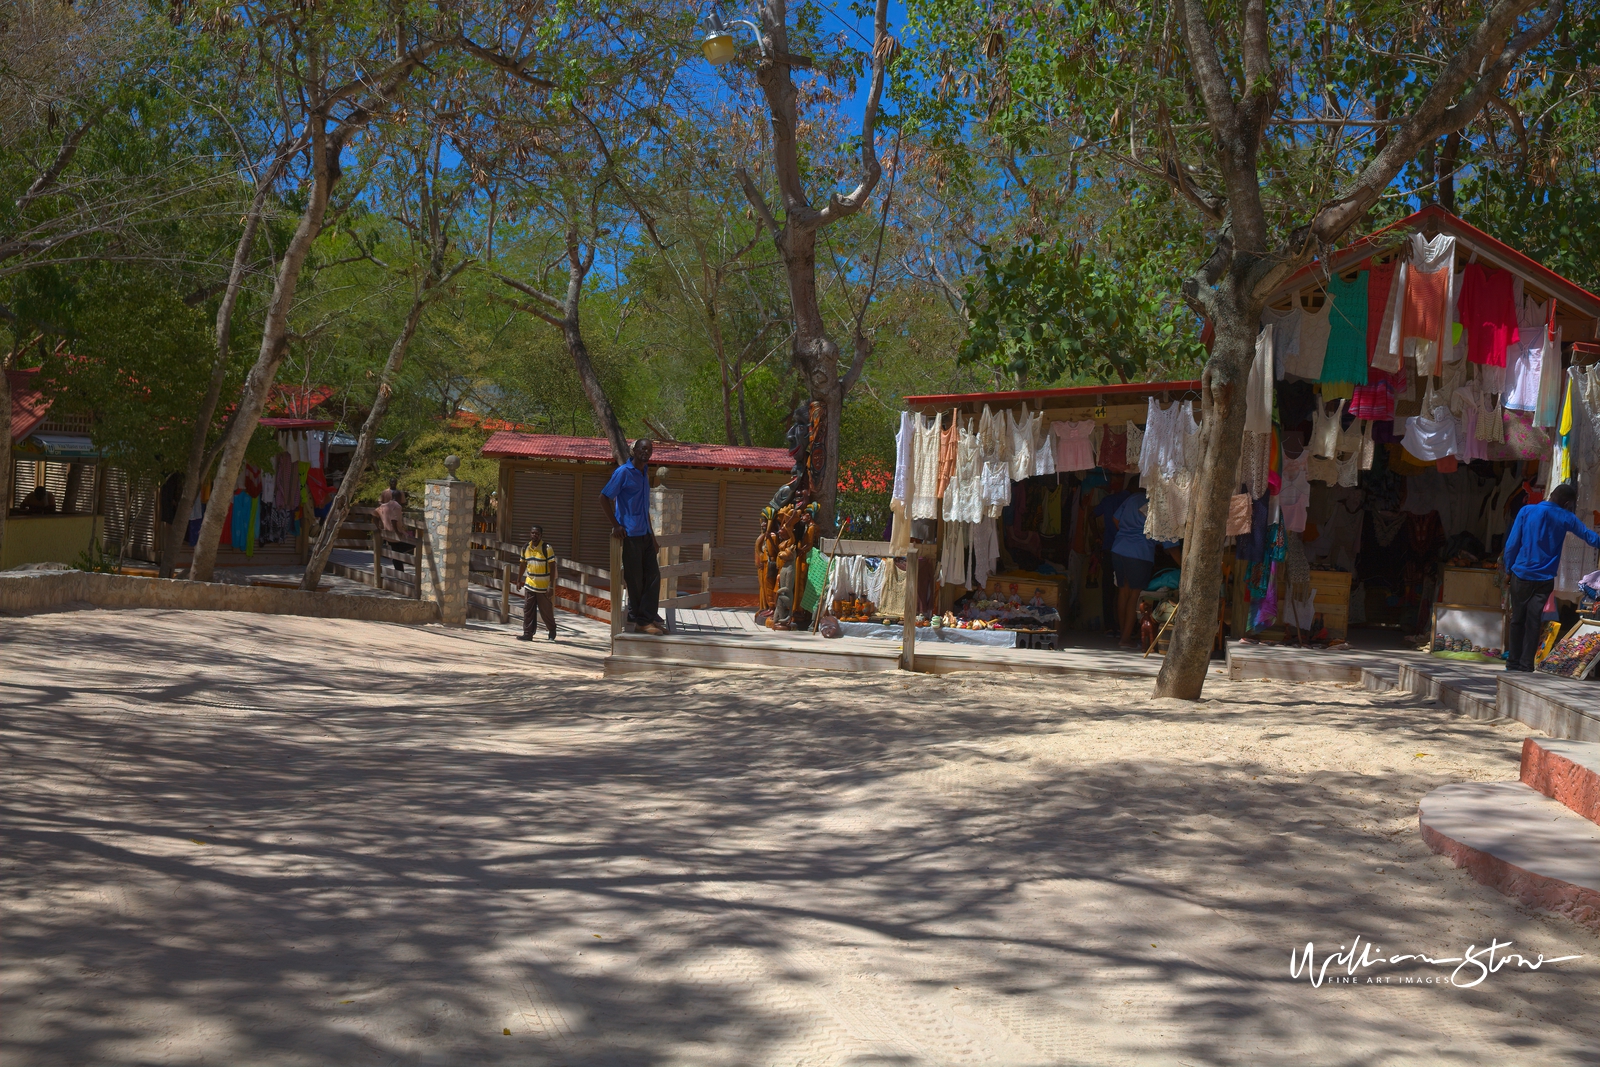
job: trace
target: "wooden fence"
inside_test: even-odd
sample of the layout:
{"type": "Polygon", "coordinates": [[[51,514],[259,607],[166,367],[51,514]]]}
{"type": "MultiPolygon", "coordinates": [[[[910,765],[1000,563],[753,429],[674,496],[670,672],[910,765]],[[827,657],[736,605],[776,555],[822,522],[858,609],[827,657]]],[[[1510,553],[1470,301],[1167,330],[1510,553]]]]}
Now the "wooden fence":
{"type": "Polygon", "coordinates": [[[334,548],[371,552],[374,584],[376,588],[401,593],[413,599],[421,599],[420,567],[424,566],[435,567],[430,544],[421,521],[407,514],[401,519],[402,535],[382,531],[377,522],[374,507],[351,507],[348,512],[335,540],[334,548]],[[403,571],[392,568],[386,571],[383,565],[385,560],[411,566],[403,571]],[[409,545],[413,551],[406,552],[390,546],[394,544],[409,545]]]}
{"type": "MultiPolygon", "coordinates": [[[[662,595],[657,608],[664,612],[669,632],[675,628],[677,609],[692,607],[709,607],[711,602],[711,572],[714,566],[712,551],[713,536],[709,531],[658,535],[655,540],[664,560],[660,566],[662,595]],[[679,597],[676,590],[677,581],[681,576],[700,575],[700,591],[679,597]],[[701,559],[678,562],[677,557],[683,548],[700,546],[701,559]]],[[[610,542],[610,574],[621,574],[623,567],[623,540],[613,538],[610,542]]],[[[613,638],[624,631],[625,614],[617,608],[617,601],[613,598],[610,616],[611,633],[613,638]]]]}

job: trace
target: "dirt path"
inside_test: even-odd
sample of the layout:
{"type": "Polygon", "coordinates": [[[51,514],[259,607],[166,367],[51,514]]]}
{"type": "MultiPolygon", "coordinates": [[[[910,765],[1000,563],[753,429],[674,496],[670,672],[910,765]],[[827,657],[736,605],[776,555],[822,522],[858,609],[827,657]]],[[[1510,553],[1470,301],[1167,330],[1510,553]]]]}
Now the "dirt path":
{"type": "Polygon", "coordinates": [[[1199,706],[1149,699],[1147,685],[1026,681],[993,675],[696,675],[603,682],[598,636],[521,645],[500,629],[462,631],[217,613],[77,612],[0,621],[0,749],[3,759],[3,1060],[8,1066],[76,1064],[1001,1064],[1567,1065],[1600,1057],[1600,939],[1567,922],[1524,910],[1428,853],[1415,828],[1417,798],[1446,781],[1513,779],[1523,729],[1455,719],[1436,706],[1340,686],[1215,682],[1199,706]],[[1290,948],[1336,949],[1358,935],[1392,951],[1451,956],[1496,938],[1530,954],[1585,956],[1532,973],[1505,969],[1472,989],[1415,982],[1451,969],[1412,963],[1360,971],[1389,982],[1313,985],[1289,977],[1290,948]]]}

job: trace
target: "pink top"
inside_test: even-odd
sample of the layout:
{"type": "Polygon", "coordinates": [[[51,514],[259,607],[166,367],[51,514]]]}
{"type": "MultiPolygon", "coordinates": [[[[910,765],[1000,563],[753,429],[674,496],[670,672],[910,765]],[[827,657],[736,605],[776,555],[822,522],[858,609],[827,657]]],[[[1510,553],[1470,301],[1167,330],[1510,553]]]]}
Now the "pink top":
{"type": "Polygon", "coordinates": [[[1092,420],[1077,422],[1053,422],[1052,427],[1058,441],[1057,470],[1071,472],[1088,470],[1096,466],[1091,439],[1096,425],[1092,420]]]}

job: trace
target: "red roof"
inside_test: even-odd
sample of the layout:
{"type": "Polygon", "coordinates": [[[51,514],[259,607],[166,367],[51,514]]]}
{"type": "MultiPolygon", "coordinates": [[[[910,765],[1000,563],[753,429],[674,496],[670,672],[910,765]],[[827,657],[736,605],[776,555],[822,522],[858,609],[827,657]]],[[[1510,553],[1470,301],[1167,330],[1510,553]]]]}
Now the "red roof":
{"type": "Polygon", "coordinates": [[[336,421],[328,419],[280,417],[264,417],[259,419],[259,425],[270,429],[281,430],[319,430],[330,429],[336,426],[336,421]]]}
{"type": "Polygon", "coordinates": [[[991,392],[983,393],[910,396],[903,398],[907,407],[942,407],[968,403],[1012,404],[1030,400],[1090,400],[1099,396],[1146,396],[1169,392],[1199,392],[1201,384],[1200,380],[1144,383],[1122,383],[1061,388],[991,392]]]}
{"type": "Polygon", "coordinates": [[[273,383],[265,409],[275,415],[306,418],[314,408],[331,398],[337,391],[335,387],[324,385],[309,386],[285,383],[273,383]]]}
{"type": "MultiPolygon", "coordinates": [[[[656,441],[651,461],[651,465],[790,471],[795,461],[785,449],[656,441]]],[[[509,459],[560,459],[611,464],[615,460],[607,439],[500,431],[492,434],[480,453],[486,458],[509,459]]]]}
{"type": "Polygon", "coordinates": [[[533,433],[532,429],[526,424],[516,423],[503,419],[484,416],[476,412],[462,409],[450,417],[450,426],[454,429],[474,428],[490,431],[510,430],[525,433],[533,433]]]}
{"type": "Polygon", "coordinates": [[[1513,248],[1436,205],[1427,205],[1420,210],[1368,235],[1333,253],[1327,262],[1316,261],[1300,269],[1277,288],[1279,293],[1298,287],[1313,270],[1326,269],[1339,273],[1352,268],[1361,261],[1391,247],[1393,239],[1383,236],[1397,230],[1407,232],[1421,229],[1426,222],[1434,222],[1440,231],[1452,234],[1494,265],[1518,275],[1557,298],[1558,302],[1590,318],[1600,318],[1600,298],[1513,248]]]}
{"type": "Polygon", "coordinates": [[[17,442],[27,437],[46,416],[53,402],[35,387],[35,380],[39,372],[38,367],[30,370],[6,370],[11,407],[10,422],[12,442],[17,442]]]}

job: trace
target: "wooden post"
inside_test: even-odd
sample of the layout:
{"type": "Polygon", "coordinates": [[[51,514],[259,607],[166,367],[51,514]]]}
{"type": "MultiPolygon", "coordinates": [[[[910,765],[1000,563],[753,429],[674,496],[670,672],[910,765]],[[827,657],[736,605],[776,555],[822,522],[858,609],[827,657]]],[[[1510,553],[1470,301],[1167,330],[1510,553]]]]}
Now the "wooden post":
{"type": "Polygon", "coordinates": [[[623,632],[624,611],[623,606],[624,585],[623,578],[623,540],[607,535],[610,566],[609,574],[610,630],[614,648],[615,638],[623,632]]]}
{"type": "Polygon", "coordinates": [[[917,595],[918,565],[921,546],[914,542],[910,546],[906,556],[907,567],[905,599],[903,609],[903,629],[902,668],[907,671],[915,671],[915,640],[918,599],[917,595]]]}
{"type": "MultiPolygon", "coordinates": [[[[500,592],[500,622],[504,624],[509,623],[510,619],[509,605],[513,571],[513,566],[506,562],[502,567],[502,584],[500,592]]],[[[554,590],[552,582],[552,599],[554,590]]]]}

